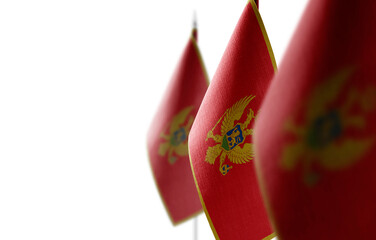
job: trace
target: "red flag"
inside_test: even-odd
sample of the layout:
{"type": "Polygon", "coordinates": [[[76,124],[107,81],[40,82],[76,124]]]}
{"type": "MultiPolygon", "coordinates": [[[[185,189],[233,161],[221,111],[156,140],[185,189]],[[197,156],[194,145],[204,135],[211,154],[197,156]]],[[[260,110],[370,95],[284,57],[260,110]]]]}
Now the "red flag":
{"type": "Polygon", "coordinates": [[[194,29],[192,35],[188,42],[175,72],[149,130],[147,140],[147,147],[152,169],[158,189],[167,211],[173,224],[177,224],[201,212],[202,208],[191,171],[188,153],[188,135],[192,124],[208,86],[208,80],[206,72],[196,41],[196,31],[194,29]]]}
{"type": "Polygon", "coordinates": [[[254,170],[252,142],[252,126],[265,92],[276,68],[272,50],[256,5],[252,0],[247,5],[238,23],[215,75],[209,87],[192,128],[189,138],[189,148],[192,167],[203,206],[207,217],[216,238],[224,240],[251,239],[270,239],[272,232],[262,200],[254,170]]]}
{"type": "Polygon", "coordinates": [[[279,70],[268,92],[256,125],[256,140],[257,167],[262,187],[271,218],[280,239],[296,240],[355,239],[372,239],[376,225],[376,125],[376,2],[372,0],[345,2],[337,0],[312,0],[308,6],[279,70]]]}

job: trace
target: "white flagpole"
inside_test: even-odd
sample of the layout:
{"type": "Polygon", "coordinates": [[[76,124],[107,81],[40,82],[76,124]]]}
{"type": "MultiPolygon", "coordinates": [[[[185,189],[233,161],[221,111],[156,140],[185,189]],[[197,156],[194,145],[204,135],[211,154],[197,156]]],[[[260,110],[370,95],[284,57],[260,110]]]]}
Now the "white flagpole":
{"type": "Polygon", "coordinates": [[[197,29],[197,15],[195,10],[193,13],[193,29],[197,29]]]}
{"type": "MultiPolygon", "coordinates": [[[[198,240],[198,216],[196,216],[195,218],[194,216],[193,223],[193,240],[198,240]]],[[[196,11],[194,11],[193,14],[193,30],[194,28],[197,32],[197,18],[196,11]]],[[[196,40],[197,42],[197,39],[196,40]]]]}
{"type": "Polygon", "coordinates": [[[193,226],[193,240],[198,240],[198,217],[196,217],[198,216],[194,217],[193,226]]]}

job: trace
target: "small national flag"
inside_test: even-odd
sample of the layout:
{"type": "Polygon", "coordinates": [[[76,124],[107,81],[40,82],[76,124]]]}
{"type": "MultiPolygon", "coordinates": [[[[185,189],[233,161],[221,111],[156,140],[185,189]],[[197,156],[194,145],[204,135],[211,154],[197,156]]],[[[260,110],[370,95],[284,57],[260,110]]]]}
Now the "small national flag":
{"type": "Polygon", "coordinates": [[[153,173],[155,178],[156,184],[167,211],[173,224],[177,224],[201,212],[202,208],[191,171],[188,153],[188,136],[192,124],[208,86],[208,78],[196,41],[197,34],[196,29],[194,29],[167,89],[163,99],[150,127],[147,138],[147,148],[153,173]]]}
{"type": "Polygon", "coordinates": [[[376,219],[376,56],[376,1],[372,0],[345,2],[338,0],[311,0],[301,21],[279,70],[268,92],[255,128],[256,164],[268,211],[280,239],[284,240],[375,239],[376,219]]]}
{"type": "Polygon", "coordinates": [[[192,128],[189,138],[189,148],[192,167],[203,206],[207,217],[216,238],[224,240],[265,239],[271,239],[273,233],[265,210],[257,182],[253,161],[254,157],[252,136],[253,132],[252,126],[257,115],[262,100],[276,69],[275,61],[270,44],[255,2],[251,0],[247,4],[234,32],[222,59],[214,78],[209,87],[192,128]]]}

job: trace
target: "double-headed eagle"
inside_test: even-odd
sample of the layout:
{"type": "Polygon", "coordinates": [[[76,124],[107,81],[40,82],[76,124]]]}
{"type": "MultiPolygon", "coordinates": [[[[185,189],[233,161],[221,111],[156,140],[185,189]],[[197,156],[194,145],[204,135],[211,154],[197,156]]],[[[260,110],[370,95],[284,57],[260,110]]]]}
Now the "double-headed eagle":
{"type": "Polygon", "coordinates": [[[297,141],[287,144],[284,148],[282,158],[282,167],[287,170],[293,170],[300,163],[302,164],[304,181],[308,186],[313,186],[319,181],[320,175],[317,171],[313,170],[315,165],[331,171],[343,169],[351,166],[363,156],[371,147],[373,143],[373,137],[357,137],[347,134],[347,130],[358,130],[364,131],[366,124],[365,113],[373,109],[375,105],[375,89],[371,87],[362,94],[353,88],[348,90],[344,87],[354,69],[348,68],[339,72],[326,81],[316,87],[309,98],[306,104],[304,104],[305,118],[304,123],[297,125],[291,117],[287,121],[285,127],[286,132],[295,135],[297,141]],[[353,110],[355,105],[359,106],[363,114],[354,114],[353,110]]]}
{"type": "Polygon", "coordinates": [[[219,167],[219,171],[225,176],[233,166],[225,165],[224,164],[226,157],[234,164],[240,164],[247,163],[254,158],[253,144],[246,141],[246,137],[253,134],[253,129],[248,129],[248,126],[255,117],[253,110],[251,108],[244,123],[240,123],[239,121],[243,115],[247,106],[255,96],[247,96],[238,101],[230,108],[225,111],[225,112],[213,128],[213,129],[208,132],[206,140],[213,139],[217,144],[207,149],[205,161],[213,165],[218,157],[220,162],[219,167]],[[220,135],[214,135],[213,132],[222,119],[223,118],[220,135]]]}
{"type": "Polygon", "coordinates": [[[187,141],[188,135],[194,119],[194,117],[190,116],[187,121],[188,114],[193,110],[193,105],[184,109],[177,114],[173,119],[170,125],[169,133],[161,132],[161,138],[167,141],[162,143],[161,142],[159,149],[158,154],[162,156],[168,155],[168,162],[173,165],[177,159],[176,155],[181,156],[188,156],[188,145],[187,141]]]}

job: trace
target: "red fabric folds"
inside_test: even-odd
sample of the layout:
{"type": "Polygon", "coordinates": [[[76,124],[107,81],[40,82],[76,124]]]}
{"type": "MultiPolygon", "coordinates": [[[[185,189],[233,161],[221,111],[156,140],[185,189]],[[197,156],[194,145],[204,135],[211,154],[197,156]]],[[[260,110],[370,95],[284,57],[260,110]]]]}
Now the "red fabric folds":
{"type": "Polygon", "coordinates": [[[152,171],[160,194],[172,222],[177,224],[201,212],[202,208],[191,171],[188,153],[188,135],[197,112],[208,86],[208,81],[206,72],[195,38],[197,33],[194,29],[167,89],[163,99],[150,127],[147,138],[147,148],[150,160],[152,171]]]}
{"type": "Polygon", "coordinates": [[[343,1],[311,0],[268,92],[255,128],[255,141],[258,173],[269,213],[280,240],[372,239],[376,225],[376,160],[376,59],[376,2],[371,0],[344,3],[343,1]]]}
{"type": "Polygon", "coordinates": [[[260,105],[276,67],[271,48],[256,5],[252,0],[247,5],[238,23],[214,77],[209,87],[192,128],[189,138],[189,148],[192,167],[203,205],[215,237],[222,240],[269,239],[272,232],[262,200],[254,169],[253,154],[252,126],[259,110],[260,105]]]}

